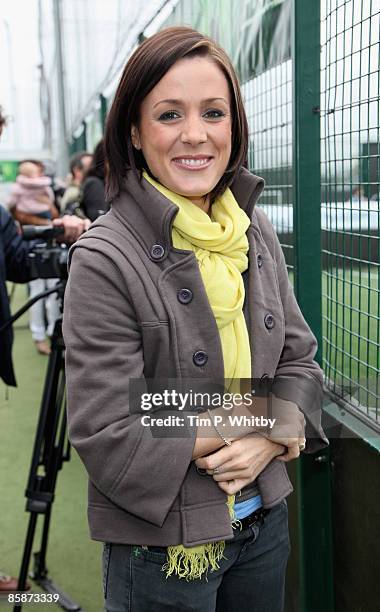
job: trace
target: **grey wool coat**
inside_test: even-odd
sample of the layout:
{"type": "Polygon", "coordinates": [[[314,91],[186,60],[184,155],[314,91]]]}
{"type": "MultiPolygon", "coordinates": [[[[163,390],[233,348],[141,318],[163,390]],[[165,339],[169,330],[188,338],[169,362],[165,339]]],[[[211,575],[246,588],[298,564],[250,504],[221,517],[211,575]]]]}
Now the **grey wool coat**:
{"type": "MultiPolygon", "coordinates": [[[[200,475],[191,459],[196,435],[195,427],[187,437],[154,437],[149,427],[141,426],[140,415],[131,412],[128,404],[130,379],[172,378],[223,379],[223,359],[219,334],[206,294],[194,253],[173,248],[170,231],[178,208],[144,179],[140,182],[132,172],[128,172],[123,188],[109,212],[99,218],[72,248],[69,278],[65,298],[64,323],[68,400],[68,423],[70,440],[85,465],[89,478],[88,517],[92,539],[117,543],[167,546],[181,543],[190,546],[233,537],[225,494],[212,478],[200,475]]],[[[321,427],[322,371],[315,361],[316,341],[298,307],[288,276],[283,254],[273,227],[262,210],[255,205],[263,187],[263,180],[242,168],[230,189],[251,220],[247,233],[249,244],[249,268],[243,275],[246,292],[244,311],[251,344],[253,378],[274,378],[283,398],[296,402],[306,419],[307,452],[313,452],[329,444],[321,427]]],[[[265,508],[277,505],[292,489],[284,463],[274,459],[256,479],[265,508]]]]}

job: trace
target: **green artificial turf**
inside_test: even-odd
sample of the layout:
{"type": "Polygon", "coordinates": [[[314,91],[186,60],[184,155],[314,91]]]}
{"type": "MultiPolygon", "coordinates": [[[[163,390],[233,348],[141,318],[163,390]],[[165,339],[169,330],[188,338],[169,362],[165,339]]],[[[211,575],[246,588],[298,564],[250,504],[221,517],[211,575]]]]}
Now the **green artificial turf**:
{"type": "MultiPolygon", "coordinates": [[[[14,359],[18,388],[8,388],[0,381],[0,570],[18,576],[29,516],[25,509],[24,493],[29,471],[43,384],[48,358],[37,353],[27,326],[27,318],[25,314],[15,325],[14,359]]],[[[87,482],[85,472],[74,450],[70,462],[63,465],[63,469],[59,472],[51,523],[47,559],[48,574],[65,592],[87,612],[100,612],[104,607],[101,589],[101,544],[89,540],[86,513],[87,482]]],[[[18,285],[13,302],[13,310],[26,300],[26,288],[18,285]]],[[[32,606],[34,612],[43,612],[60,608],[52,603],[32,606]]],[[[33,550],[38,552],[42,519],[40,514],[33,550]]],[[[7,606],[0,606],[1,612],[13,609],[7,606]]],[[[38,588],[32,583],[32,592],[40,592],[38,588]]],[[[31,609],[26,605],[25,610],[31,609]]]]}
{"type": "Polygon", "coordinates": [[[346,378],[355,381],[373,377],[378,374],[379,362],[379,334],[380,326],[379,311],[380,301],[379,270],[377,265],[362,269],[333,269],[329,274],[323,273],[323,327],[324,337],[328,339],[329,345],[328,350],[332,369],[346,378]]]}

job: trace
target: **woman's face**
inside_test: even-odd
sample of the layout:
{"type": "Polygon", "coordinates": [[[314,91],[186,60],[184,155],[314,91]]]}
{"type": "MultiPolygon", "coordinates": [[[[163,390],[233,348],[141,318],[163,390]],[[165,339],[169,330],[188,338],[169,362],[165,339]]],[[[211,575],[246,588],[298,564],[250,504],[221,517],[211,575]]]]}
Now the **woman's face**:
{"type": "Polygon", "coordinates": [[[144,99],[141,105],[139,126],[132,126],[132,142],[137,148],[141,149],[152,174],[165,186],[175,192],[188,198],[196,204],[203,206],[203,197],[214,188],[226,170],[231,152],[231,104],[228,83],[222,71],[214,61],[205,57],[193,57],[180,60],[171,68],[144,99]]]}

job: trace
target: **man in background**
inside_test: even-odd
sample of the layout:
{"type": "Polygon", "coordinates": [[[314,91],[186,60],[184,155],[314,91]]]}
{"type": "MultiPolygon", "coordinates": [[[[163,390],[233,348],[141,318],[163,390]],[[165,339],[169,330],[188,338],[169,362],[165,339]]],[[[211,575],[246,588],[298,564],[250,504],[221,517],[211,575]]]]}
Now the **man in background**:
{"type": "Polygon", "coordinates": [[[86,172],[90,165],[92,160],[92,155],[87,152],[76,153],[71,159],[70,162],[71,182],[65,191],[61,201],[61,209],[63,213],[68,208],[70,211],[70,206],[79,201],[80,189],[86,172]]]}

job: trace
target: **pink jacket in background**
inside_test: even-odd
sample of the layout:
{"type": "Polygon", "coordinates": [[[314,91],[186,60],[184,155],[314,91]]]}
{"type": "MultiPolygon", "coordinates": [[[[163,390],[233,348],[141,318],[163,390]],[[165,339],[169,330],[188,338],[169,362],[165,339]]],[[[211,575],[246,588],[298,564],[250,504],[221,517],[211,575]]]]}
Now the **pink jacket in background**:
{"type": "Polygon", "coordinates": [[[16,183],[12,185],[7,204],[11,207],[15,206],[18,211],[37,215],[43,213],[50,212],[50,205],[42,200],[47,197],[54,203],[54,194],[51,188],[51,179],[46,176],[31,178],[20,175],[16,177],[16,183]]]}

